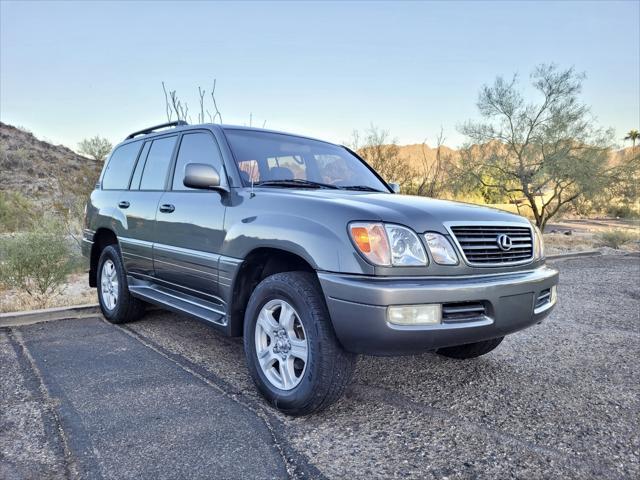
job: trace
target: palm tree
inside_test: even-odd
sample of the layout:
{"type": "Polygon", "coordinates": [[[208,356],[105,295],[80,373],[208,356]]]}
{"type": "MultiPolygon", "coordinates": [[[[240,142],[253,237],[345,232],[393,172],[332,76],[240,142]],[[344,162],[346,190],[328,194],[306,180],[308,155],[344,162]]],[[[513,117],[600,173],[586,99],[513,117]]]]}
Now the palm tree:
{"type": "Polygon", "coordinates": [[[627,140],[631,140],[633,145],[634,150],[635,148],[636,140],[640,137],[640,133],[637,129],[633,129],[628,132],[626,137],[624,138],[625,142],[627,140]]]}

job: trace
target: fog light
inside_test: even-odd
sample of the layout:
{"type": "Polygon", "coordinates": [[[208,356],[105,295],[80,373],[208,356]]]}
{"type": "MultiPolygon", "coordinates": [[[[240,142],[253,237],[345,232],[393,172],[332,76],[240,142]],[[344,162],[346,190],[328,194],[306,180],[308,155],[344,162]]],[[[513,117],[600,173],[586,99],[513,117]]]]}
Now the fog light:
{"type": "Polygon", "coordinates": [[[416,305],[394,306],[388,307],[387,316],[389,322],[398,325],[427,325],[440,324],[442,315],[442,304],[429,304],[427,305],[416,305]]]}

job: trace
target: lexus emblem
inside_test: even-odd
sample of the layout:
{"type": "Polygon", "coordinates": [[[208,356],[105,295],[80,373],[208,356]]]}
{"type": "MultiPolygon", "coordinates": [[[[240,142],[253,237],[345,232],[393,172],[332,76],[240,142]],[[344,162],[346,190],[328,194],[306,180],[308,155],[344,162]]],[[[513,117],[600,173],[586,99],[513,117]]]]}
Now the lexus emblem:
{"type": "Polygon", "coordinates": [[[497,238],[497,243],[500,249],[504,251],[508,251],[512,249],[513,244],[512,240],[508,235],[504,234],[500,234],[497,238]]]}

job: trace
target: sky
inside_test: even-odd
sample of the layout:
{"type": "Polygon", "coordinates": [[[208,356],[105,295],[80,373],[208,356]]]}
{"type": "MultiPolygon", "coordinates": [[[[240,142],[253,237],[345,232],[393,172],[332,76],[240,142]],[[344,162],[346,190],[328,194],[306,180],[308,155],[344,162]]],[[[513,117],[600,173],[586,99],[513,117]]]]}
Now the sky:
{"type": "Polygon", "coordinates": [[[619,143],[627,130],[640,128],[640,1],[565,2],[320,2],[316,3],[270,2],[37,2],[0,0],[0,121],[27,128],[40,138],[75,148],[81,139],[98,134],[116,143],[132,131],[166,121],[162,80],[188,104],[197,122],[198,85],[210,91],[213,79],[217,79],[216,98],[225,123],[260,126],[313,136],[335,142],[349,142],[353,129],[362,130],[373,124],[385,129],[401,144],[433,142],[442,127],[448,146],[459,147],[465,140],[456,128],[466,120],[478,118],[476,103],[479,89],[499,76],[518,74],[524,88],[535,65],[552,62],[587,73],[582,96],[602,127],[614,127],[619,143]]]}

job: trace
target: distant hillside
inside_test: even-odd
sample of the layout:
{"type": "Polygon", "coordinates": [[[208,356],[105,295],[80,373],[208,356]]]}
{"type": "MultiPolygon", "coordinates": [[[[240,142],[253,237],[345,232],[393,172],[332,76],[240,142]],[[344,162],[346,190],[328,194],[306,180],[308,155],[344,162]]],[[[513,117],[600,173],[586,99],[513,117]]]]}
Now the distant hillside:
{"type": "Polygon", "coordinates": [[[50,202],[54,201],[60,192],[60,178],[66,182],[87,182],[86,175],[94,176],[100,167],[96,161],[77,154],[63,145],[54,145],[38,139],[31,133],[4,123],[0,122],[0,191],[18,192],[29,198],[40,201],[50,202]]]}
{"type": "MultiPolygon", "coordinates": [[[[435,161],[437,148],[428,146],[429,145],[416,144],[404,145],[399,146],[399,157],[408,163],[412,167],[420,171],[423,164],[423,158],[426,158],[427,165],[431,165],[435,161]]],[[[610,157],[610,165],[618,165],[624,160],[629,158],[633,153],[633,147],[627,147],[617,150],[612,150],[610,157]]],[[[441,146],[441,155],[455,161],[459,160],[459,150],[454,149],[446,146],[441,146]]],[[[640,150],[640,145],[636,150],[640,150]]]]}
{"type": "MultiPolygon", "coordinates": [[[[427,165],[431,165],[436,159],[437,148],[428,145],[416,144],[399,146],[399,156],[412,167],[421,171],[425,158],[427,165]]],[[[458,151],[443,145],[441,148],[441,155],[444,157],[449,157],[454,160],[458,158],[458,151]]]]}

